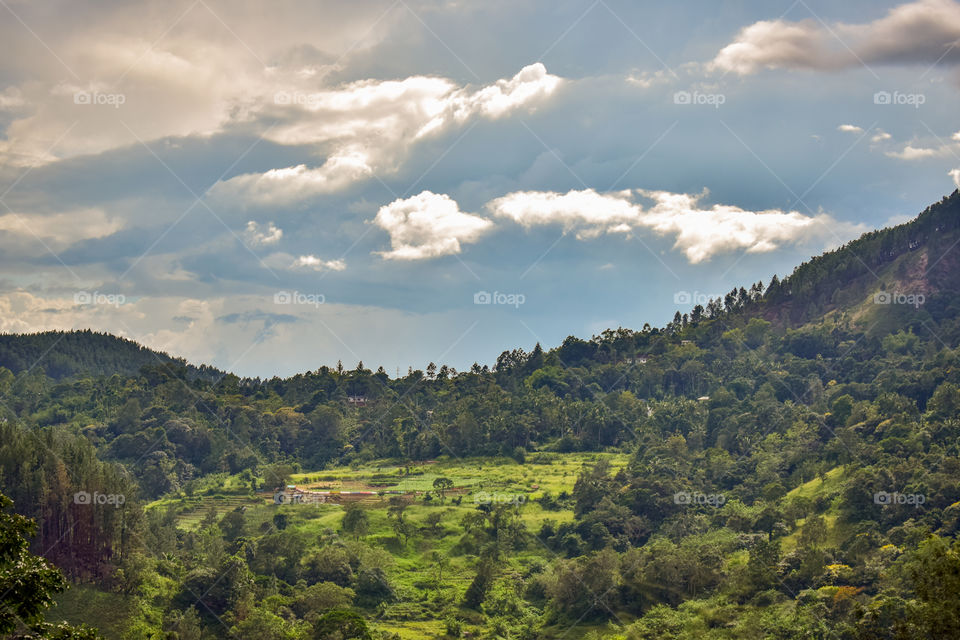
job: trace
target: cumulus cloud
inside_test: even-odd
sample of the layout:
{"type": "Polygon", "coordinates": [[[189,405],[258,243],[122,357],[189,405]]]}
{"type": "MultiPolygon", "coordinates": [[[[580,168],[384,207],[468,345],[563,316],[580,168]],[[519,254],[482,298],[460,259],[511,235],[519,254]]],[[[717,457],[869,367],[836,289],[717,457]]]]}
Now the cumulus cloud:
{"type": "Polygon", "coordinates": [[[447,195],[425,191],[406,199],[398,199],[380,208],[373,223],[389,232],[392,250],[380,253],[385,259],[418,260],[461,253],[461,244],[475,242],[494,226],[489,219],[460,211],[458,204],[447,195]]]}
{"type": "Polygon", "coordinates": [[[829,238],[835,231],[848,235],[862,228],[840,223],[825,214],[807,216],[795,211],[786,212],[779,210],[749,211],[735,206],[715,204],[705,209],[700,202],[707,194],[689,194],[642,190],[599,193],[592,189],[562,193],[550,192],[515,192],[492,201],[487,205],[496,216],[510,219],[527,227],[536,225],[559,224],[567,231],[575,230],[580,239],[594,237],[601,233],[620,233],[647,228],[659,234],[675,236],[674,248],[683,252],[691,263],[703,262],[720,253],[741,249],[751,253],[762,253],[772,251],[784,245],[829,238]],[[652,206],[646,207],[634,199],[634,194],[653,202],[652,206]]]}
{"type": "Polygon", "coordinates": [[[954,65],[960,63],[960,49],[956,46],[960,38],[960,4],[951,0],[919,0],[892,8],[885,16],[862,24],[835,23],[828,26],[812,19],[795,22],[783,20],[759,21],[742,29],[731,44],[723,47],[711,63],[712,68],[741,74],[751,74],[763,69],[785,68],[824,71],[844,69],[864,64],[929,64],[954,65]]]}
{"type": "Polygon", "coordinates": [[[560,85],[562,81],[559,77],[549,74],[542,63],[538,62],[525,67],[512,78],[498,80],[495,84],[483,88],[472,94],[468,93],[455,99],[455,113],[462,118],[472,112],[478,112],[489,118],[499,118],[542,97],[552,94],[560,85]]]}
{"type": "Polygon", "coordinates": [[[313,255],[303,255],[296,258],[291,265],[291,268],[298,269],[309,269],[317,271],[329,270],[334,271],[343,271],[346,267],[345,261],[341,259],[331,260],[323,260],[313,255]]]}
{"type": "Polygon", "coordinates": [[[833,242],[839,234],[845,240],[856,233],[866,230],[861,226],[841,223],[825,214],[807,216],[795,211],[786,212],[781,210],[748,211],[735,206],[715,204],[709,208],[702,208],[699,201],[707,194],[692,195],[657,191],[638,190],[639,194],[653,200],[655,204],[642,216],[641,223],[662,234],[676,236],[675,248],[683,251],[691,263],[702,262],[721,252],[742,249],[749,253],[763,253],[775,250],[784,245],[815,241],[833,242]]]}
{"type": "Polygon", "coordinates": [[[490,202],[487,206],[496,216],[510,219],[526,227],[548,224],[559,224],[567,231],[575,230],[579,238],[595,237],[602,233],[620,233],[629,231],[638,218],[638,207],[630,201],[630,190],[606,194],[601,194],[592,189],[564,193],[528,191],[511,193],[490,202]]]}
{"type": "Polygon", "coordinates": [[[828,35],[819,29],[813,20],[793,23],[782,20],[759,21],[742,29],[734,41],[722,49],[710,64],[717,69],[743,74],[753,73],[763,68],[793,67],[818,69],[831,67],[834,63],[826,52],[829,47],[828,35]]]}
{"type": "Polygon", "coordinates": [[[457,85],[449,79],[419,76],[389,81],[364,80],[333,89],[310,93],[282,92],[275,95],[271,113],[281,121],[265,132],[265,137],[283,144],[313,144],[328,151],[327,159],[320,166],[312,168],[303,165],[238,176],[215,184],[210,191],[212,196],[258,206],[287,206],[342,189],[375,173],[394,171],[415,142],[438,135],[473,118],[499,119],[518,109],[535,107],[539,101],[555,92],[562,82],[562,78],[549,74],[541,62],[524,67],[514,76],[477,89],[457,85]]]}
{"type": "Polygon", "coordinates": [[[858,126],[849,124],[842,124],[838,126],[838,131],[858,134],[863,132],[862,128],[858,126]]]}
{"type": "Polygon", "coordinates": [[[916,147],[911,144],[906,144],[903,149],[898,151],[894,150],[885,152],[885,155],[889,157],[907,161],[918,160],[942,155],[947,150],[943,148],[916,147]]]}
{"type": "Polygon", "coordinates": [[[882,130],[882,129],[875,129],[875,134],[871,138],[871,142],[878,143],[892,138],[891,134],[882,130]]]}
{"type": "Polygon", "coordinates": [[[949,171],[948,173],[954,181],[957,188],[960,189],[960,168],[949,171]]]}
{"type": "Polygon", "coordinates": [[[267,223],[266,227],[262,227],[257,222],[250,220],[247,224],[245,231],[245,236],[248,243],[254,246],[262,246],[277,244],[283,236],[283,231],[272,222],[267,223]]]}

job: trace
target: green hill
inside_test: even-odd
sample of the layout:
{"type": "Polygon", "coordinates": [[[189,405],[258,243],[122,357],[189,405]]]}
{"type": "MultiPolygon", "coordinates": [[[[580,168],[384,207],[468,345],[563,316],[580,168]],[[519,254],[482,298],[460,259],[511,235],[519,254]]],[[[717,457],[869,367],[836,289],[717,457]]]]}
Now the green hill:
{"type": "Polygon", "coordinates": [[[83,591],[61,598],[61,616],[77,623],[114,615],[104,630],[112,637],[250,638],[403,637],[703,639],[766,638],[960,638],[960,273],[954,251],[960,244],[960,192],[953,193],[909,223],[870,234],[801,265],[787,279],[737,289],[658,328],[612,329],[587,339],[568,337],[558,348],[503,351],[493,366],[457,372],[443,365],[391,380],[383,371],[323,367],[285,379],[255,380],[208,374],[118,338],[87,332],[2,337],[0,379],[0,484],[19,512],[40,522],[33,549],[58,565],[83,591]],[[302,504],[274,504],[274,490],[290,483],[311,494],[302,504]]]}
{"type": "Polygon", "coordinates": [[[170,365],[189,368],[194,375],[202,372],[210,377],[220,373],[211,367],[195,368],[181,358],[174,358],[165,353],[152,350],[128,339],[90,330],[70,331],[52,331],[30,334],[0,334],[0,366],[16,374],[38,367],[49,377],[57,380],[84,375],[91,376],[134,375],[143,367],[155,367],[159,365],[170,365]]]}

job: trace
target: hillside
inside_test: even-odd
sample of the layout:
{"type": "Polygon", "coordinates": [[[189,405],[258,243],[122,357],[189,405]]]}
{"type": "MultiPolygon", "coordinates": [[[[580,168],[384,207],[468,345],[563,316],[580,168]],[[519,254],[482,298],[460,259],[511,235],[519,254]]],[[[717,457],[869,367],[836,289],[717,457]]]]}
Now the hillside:
{"type": "Polygon", "coordinates": [[[921,307],[925,314],[907,314],[913,322],[931,319],[937,322],[956,318],[957,297],[960,292],[960,257],[954,250],[960,240],[960,189],[928,208],[912,221],[897,226],[868,233],[838,249],[815,258],[799,266],[781,284],[772,286],[765,295],[768,307],[764,313],[765,317],[797,324],[835,315],[867,325],[876,319],[864,309],[864,302],[882,301],[887,305],[885,310],[918,311],[921,307]]]}
{"type": "Polygon", "coordinates": [[[38,367],[50,378],[57,380],[84,375],[91,376],[134,375],[143,367],[152,367],[163,365],[186,367],[195,375],[200,374],[214,376],[220,372],[210,367],[197,368],[187,364],[182,358],[174,358],[165,353],[152,350],[128,339],[89,330],[53,331],[30,334],[0,334],[0,366],[16,374],[38,367]]]}
{"type": "Polygon", "coordinates": [[[395,378],[364,368],[325,367],[285,379],[257,380],[194,375],[186,366],[143,366],[136,344],[87,332],[71,334],[64,350],[50,338],[5,336],[9,353],[62,354],[72,368],[58,379],[44,366],[0,371],[0,484],[19,512],[40,521],[33,545],[82,588],[61,597],[61,618],[90,623],[112,615],[104,631],[112,637],[310,640],[314,638],[589,638],[646,639],[834,638],[850,640],[960,637],[960,300],[954,245],[960,240],[960,193],[954,193],[907,224],[871,234],[801,265],[784,281],[738,289],[659,328],[609,330],[588,340],[570,337],[555,349],[504,350],[495,365],[458,373],[442,365],[395,378]],[[277,505],[274,492],[292,483],[311,500],[277,505]],[[104,344],[111,356],[96,358],[92,344],[104,344]]]}

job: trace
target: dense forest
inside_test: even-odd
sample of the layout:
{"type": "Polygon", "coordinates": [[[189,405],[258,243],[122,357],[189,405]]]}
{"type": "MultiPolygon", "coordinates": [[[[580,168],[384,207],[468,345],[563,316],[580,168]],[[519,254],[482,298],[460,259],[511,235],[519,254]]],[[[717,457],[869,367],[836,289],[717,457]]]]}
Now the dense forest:
{"type": "MultiPolygon", "coordinates": [[[[0,336],[0,487],[18,513],[37,522],[29,550],[53,563],[74,585],[51,611],[72,623],[91,622],[109,637],[270,639],[412,637],[562,638],[960,638],[960,263],[951,252],[960,240],[960,192],[954,192],[909,223],[872,233],[799,266],[790,277],[740,288],[676,317],[665,328],[611,329],[588,340],[570,337],[555,349],[505,350],[491,367],[475,365],[467,372],[432,363],[396,379],[362,364],[327,366],[291,378],[251,379],[193,365],[112,336],[87,332],[0,336]],[[319,506],[274,504],[273,491],[288,484],[370,489],[370,498],[355,502],[339,497],[319,506]]],[[[0,578],[12,562],[0,554],[0,578]]]]}

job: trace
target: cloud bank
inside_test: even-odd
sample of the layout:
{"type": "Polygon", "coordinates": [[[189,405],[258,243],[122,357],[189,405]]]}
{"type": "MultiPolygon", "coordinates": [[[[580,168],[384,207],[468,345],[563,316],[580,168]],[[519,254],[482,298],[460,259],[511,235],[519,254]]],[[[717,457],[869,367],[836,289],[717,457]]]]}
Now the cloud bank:
{"type": "Polygon", "coordinates": [[[512,220],[526,227],[553,224],[561,225],[565,231],[574,231],[579,239],[593,238],[603,233],[627,233],[644,229],[675,238],[674,249],[682,251],[689,262],[695,264],[708,260],[717,254],[738,250],[754,253],[770,252],[784,245],[818,241],[830,242],[842,234],[844,240],[854,233],[865,231],[864,226],[842,223],[825,214],[808,216],[795,211],[770,210],[752,211],[729,205],[702,206],[701,201],[708,193],[688,194],[642,189],[603,193],[588,189],[564,193],[548,192],[515,192],[491,201],[487,207],[495,216],[512,220]],[[634,200],[634,194],[653,202],[648,208],[634,200]]]}
{"type": "Polygon", "coordinates": [[[549,73],[541,62],[524,67],[515,75],[479,89],[457,85],[449,79],[419,76],[396,81],[358,81],[339,88],[311,93],[282,92],[276,95],[275,115],[282,121],[265,132],[265,137],[281,144],[310,144],[326,150],[327,159],[317,167],[301,165],[242,175],[217,183],[208,191],[212,196],[239,204],[265,207],[287,206],[340,190],[372,175],[395,170],[415,143],[433,137],[476,118],[498,119],[522,108],[531,108],[556,91],[562,84],[562,79],[549,73]]]}
{"type": "Polygon", "coordinates": [[[954,65],[960,63],[960,4],[950,0],[921,0],[892,8],[884,17],[862,24],[833,23],[829,25],[813,19],[792,22],[781,19],[758,21],[742,29],[733,41],[722,49],[710,64],[711,68],[743,75],[755,73],[763,69],[778,69],[834,71],[866,64],[891,65],[927,64],[954,65]]]}

